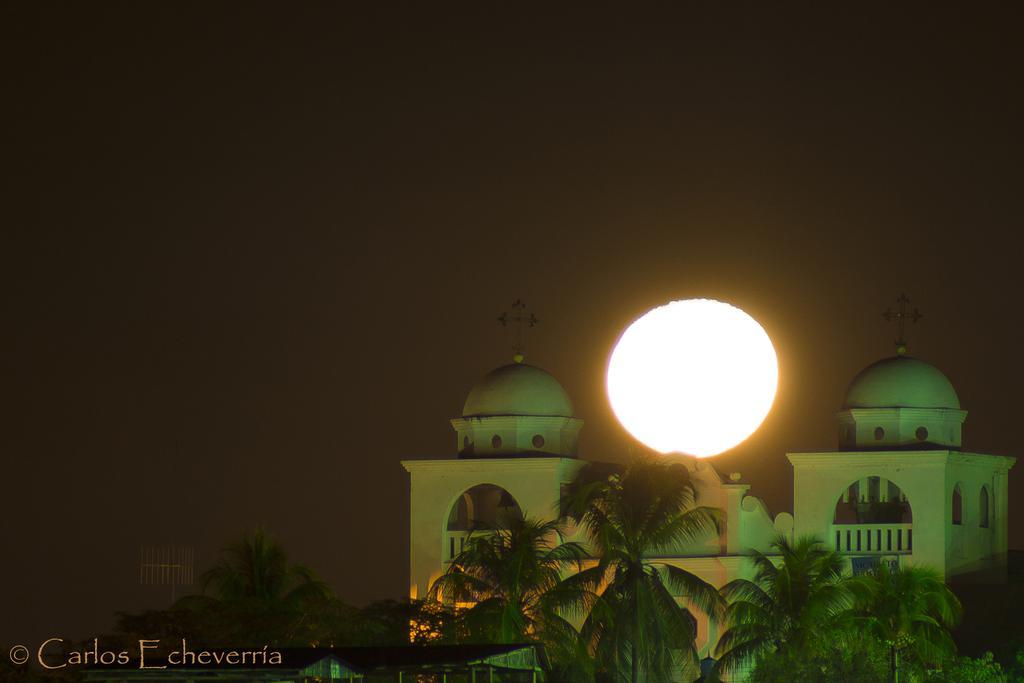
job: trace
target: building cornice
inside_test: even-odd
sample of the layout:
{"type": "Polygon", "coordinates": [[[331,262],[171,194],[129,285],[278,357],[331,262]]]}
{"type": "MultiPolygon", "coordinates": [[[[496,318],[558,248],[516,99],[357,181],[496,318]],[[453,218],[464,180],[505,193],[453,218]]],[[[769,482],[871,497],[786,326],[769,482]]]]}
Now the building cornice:
{"type": "Polygon", "coordinates": [[[482,416],[458,417],[450,419],[450,423],[456,431],[461,427],[481,425],[485,424],[489,427],[514,427],[518,425],[537,425],[541,424],[548,425],[557,424],[563,428],[572,426],[578,428],[582,427],[584,421],[580,418],[572,417],[550,416],[512,415],[496,415],[494,416],[482,416]]]}
{"type": "Polygon", "coordinates": [[[786,457],[794,467],[827,465],[833,467],[860,467],[865,464],[895,466],[910,468],[938,466],[953,463],[964,465],[1000,466],[1007,470],[1013,467],[1016,457],[948,450],[911,451],[903,450],[892,451],[842,451],[795,453],[787,453],[786,457]]]}
{"type": "Polygon", "coordinates": [[[958,464],[984,464],[988,465],[995,464],[1002,464],[1007,471],[1012,468],[1016,462],[1017,458],[1013,456],[1009,456],[957,451],[950,452],[950,460],[958,464]]]}
{"type": "Polygon", "coordinates": [[[965,422],[967,415],[967,410],[944,408],[920,408],[891,407],[887,408],[853,408],[845,409],[836,413],[837,418],[841,420],[845,417],[850,417],[858,420],[864,418],[886,418],[895,419],[900,417],[915,418],[933,418],[938,414],[945,418],[952,418],[961,423],[965,422]]]}

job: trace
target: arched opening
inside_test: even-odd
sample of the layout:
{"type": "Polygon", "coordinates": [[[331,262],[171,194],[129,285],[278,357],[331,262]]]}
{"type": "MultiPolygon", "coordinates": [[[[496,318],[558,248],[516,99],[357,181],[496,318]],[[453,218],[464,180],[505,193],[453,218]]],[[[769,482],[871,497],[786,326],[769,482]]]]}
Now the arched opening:
{"type": "Polygon", "coordinates": [[[520,506],[507,490],[492,484],[481,484],[470,488],[461,494],[450,510],[447,526],[447,531],[468,531],[506,528],[510,521],[523,518],[520,506]]]}
{"type": "Polygon", "coordinates": [[[960,485],[956,483],[952,495],[952,524],[957,525],[962,525],[963,517],[963,506],[962,491],[960,485]]]}
{"type": "Polygon", "coordinates": [[[892,553],[910,553],[913,549],[913,516],[910,502],[900,487],[894,482],[879,476],[869,476],[858,479],[844,489],[835,506],[832,530],[835,551],[875,556],[892,553]]]}
{"type": "Polygon", "coordinates": [[[983,485],[980,491],[979,498],[979,526],[983,528],[989,528],[990,524],[990,498],[987,485],[983,485]]]}
{"type": "Polygon", "coordinates": [[[909,502],[899,486],[893,482],[878,476],[871,476],[854,481],[841,495],[835,507],[834,524],[857,524],[876,523],[899,524],[912,522],[912,510],[909,502]]]}
{"type": "Polygon", "coordinates": [[[479,484],[463,492],[453,504],[448,517],[445,552],[449,561],[465,549],[466,540],[473,532],[477,532],[507,528],[513,520],[523,520],[523,513],[518,503],[510,493],[502,487],[491,484],[479,484]]]}

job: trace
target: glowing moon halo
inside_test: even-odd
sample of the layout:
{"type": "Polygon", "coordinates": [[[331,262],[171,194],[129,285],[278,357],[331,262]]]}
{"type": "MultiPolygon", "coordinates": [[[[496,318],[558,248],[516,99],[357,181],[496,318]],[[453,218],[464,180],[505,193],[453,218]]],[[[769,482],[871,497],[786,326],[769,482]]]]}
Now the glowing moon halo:
{"type": "Polygon", "coordinates": [[[771,409],[778,383],[778,362],[772,342],[760,324],[741,309],[715,300],[691,299],[672,302],[653,309],[636,320],[622,333],[610,357],[607,373],[607,390],[612,409],[623,426],[642,443],[662,453],[680,452],[701,457],[716,455],[742,442],[756,430],[771,409]]]}

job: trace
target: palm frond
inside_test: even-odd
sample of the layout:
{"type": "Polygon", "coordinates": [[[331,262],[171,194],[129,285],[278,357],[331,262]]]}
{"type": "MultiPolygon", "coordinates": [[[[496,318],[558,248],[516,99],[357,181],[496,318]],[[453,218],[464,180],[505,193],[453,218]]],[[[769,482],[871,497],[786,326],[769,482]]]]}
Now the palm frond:
{"type": "Polygon", "coordinates": [[[726,603],[718,589],[696,575],[682,568],[669,564],[664,564],[660,566],[665,573],[667,583],[676,593],[681,595],[690,603],[709,616],[712,620],[716,621],[724,615],[726,603]]]}

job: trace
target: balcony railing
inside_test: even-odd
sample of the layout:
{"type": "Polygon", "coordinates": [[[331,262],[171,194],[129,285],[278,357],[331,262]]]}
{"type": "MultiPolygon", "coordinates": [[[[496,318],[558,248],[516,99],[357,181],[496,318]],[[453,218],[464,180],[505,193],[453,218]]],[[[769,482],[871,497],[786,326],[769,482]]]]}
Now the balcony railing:
{"type": "Polygon", "coordinates": [[[913,549],[913,525],[908,522],[898,524],[832,524],[832,536],[835,550],[842,553],[873,554],[910,554],[913,549]]]}
{"type": "Polygon", "coordinates": [[[459,554],[464,550],[467,542],[471,536],[475,538],[491,535],[495,531],[486,529],[478,529],[473,531],[465,530],[450,530],[445,532],[443,554],[444,562],[450,562],[459,554]]]}
{"type": "Polygon", "coordinates": [[[444,559],[449,562],[460,553],[464,550],[466,540],[470,537],[470,531],[447,531],[445,540],[444,559]]]}

